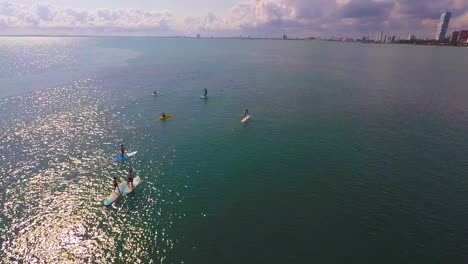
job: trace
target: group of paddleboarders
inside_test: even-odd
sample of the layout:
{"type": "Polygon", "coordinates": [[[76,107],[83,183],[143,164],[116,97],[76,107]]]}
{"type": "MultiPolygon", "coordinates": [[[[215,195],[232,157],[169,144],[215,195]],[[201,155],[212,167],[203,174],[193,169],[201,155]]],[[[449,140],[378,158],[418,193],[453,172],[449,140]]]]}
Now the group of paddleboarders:
{"type": "MultiPolygon", "coordinates": [[[[204,99],[206,99],[208,91],[207,88],[204,88],[204,95],[201,97],[204,99]]],[[[165,120],[167,116],[165,112],[162,112],[161,116],[160,117],[161,120],[165,120]]],[[[244,118],[245,118],[249,115],[248,110],[247,108],[244,113],[243,119],[244,118]]],[[[155,96],[156,95],[156,91],[154,91],[155,96]]]]}
{"type": "MultiPolygon", "coordinates": [[[[127,174],[127,184],[131,186],[131,188],[134,188],[133,181],[133,173],[131,168],[129,168],[127,174]]],[[[119,188],[119,184],[117,180],[117,177],[113,177],[113,191],[117,190],[120,195],[121,192],[119,188]]],[[[120,144],[120,150],[122,159],[123,158],[125,158],[125,146],[122,144],[120,144]]],[[[248,116],[249,114],[248,109],[246,109],[244,113],[244,118],[248,116]]],[[[164,111],[161,115],[161,116],[164,120],[167,116],[167,115],[164,111]]],[[[208,91],[205,87],[204,92],[204,97],[206,98],[208,91]]],[[[158,95],[159,94],[157,91],[153,91],[154,95],[158,95]]]]}
{"type": "MultiPolygon", "coordinates": [[[[132,169],[129,169],[127,175],[127,183],[131,186],[132,190],[134,188],[133,181],[133,176],[132,169]]],[[[121,192],[119,188],[119,184],[117,180],[117,177],[113,177],[113,190],[114,192],[117,188],[117,192],[120,194],[121,192]]]]}
{"type": "MultiPolygon", "coordinates": [[[[129,168],[127,174],[127,183],[130,185],[132,189],[134,188],[133,181],[133,173],[131,168],[129,168]]],[[[113,182],[114,192],[117,188],[118,193],[120,194],[121,192],[119,188],[119,183],[118,185],[117,177],[113,177],[113,182]]],[[[125,154],[125,148],[123,144],[120,144],[121,157],[124,158],[125,154]]]]}

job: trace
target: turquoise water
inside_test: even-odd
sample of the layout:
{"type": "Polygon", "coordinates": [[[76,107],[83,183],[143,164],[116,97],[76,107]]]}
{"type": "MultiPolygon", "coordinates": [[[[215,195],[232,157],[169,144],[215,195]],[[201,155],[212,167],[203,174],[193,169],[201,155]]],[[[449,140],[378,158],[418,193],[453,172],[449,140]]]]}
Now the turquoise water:
{"type": "Polygon", "coordinates": [[[0,46],[0,175],[1,196],[0,230],[1,260],[14,263],[242,263],[462,263],[467,261],[468,181],[465,176],[468,169],[468,100],[467,49],[394,45],[367,45],[305,41],[123,38],[4,38],[0,46]],[[102,204],[112,189],[111,177],[125,178],[124,170],[130,167],[142,178],[142,184],[129,196],[106,208],[102,204]],[[138,154],[123,166],[112,163],[123,141],[128,151],[138,150],[138,154]],[[243,126],[240,120],[246,107],[253,118],[243,126]],[[158,120],[162,111],[174,115],[164,123],[158,120]],[[209,91],[207,100],[200,100],[204,87],[209,91]],[[162,93],[157,98],[149,95],[154,89],[162,93]]]}

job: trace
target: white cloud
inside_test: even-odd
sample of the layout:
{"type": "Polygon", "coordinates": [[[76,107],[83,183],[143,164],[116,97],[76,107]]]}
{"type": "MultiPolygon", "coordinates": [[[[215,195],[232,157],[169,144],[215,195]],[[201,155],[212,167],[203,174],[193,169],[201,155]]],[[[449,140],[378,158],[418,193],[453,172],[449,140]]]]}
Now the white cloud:
{"type": "Polygon", "coordinates": [[[0,5],[0,28],[24,28],[40,30],[43,29],[65,29],[69,30],[80,29],[89,29],[98,31],[102,29],[112,30],[118,32],[140,31],[169,32],[175,24],[175,18],[171,12],[167,11],[148,11],[140,9],[97,9],[93,10],[77,9],[65,9],[52,6],[48,4],[38,4],[31,6],[18,5],[11,2],[2,2],[0,5]]]}
{"type": "Polygon", "coordinates": [[[199,18],[189,17],[184,20],[184,27],[185,31],[192,33],[199,32],[197,33],[205,32],[209,31],[208,32],[226,29],[224,21],[218,18],[215,14],[210,12],[206,16],[199,18]]]}
{"type": "Polygon", "coordinates": [[[289,5],[286,1],[280,0],[250,0],[246,1],[243,1],[237,4],[231,9],[229,14],[226,19],[227,25],[233,28],[257,27],[268,24],[273,23],[281,24],[285,22],[290,22],[296,20],[296,11],[293,5],[289,5]]]}
{"type": "Polygon", "coordinates": [[[280,36],[284,34],[299,36],[324,35],[348,35],[374,34],[376,30],[381,30],[399,32],[403,34],[414,33],[432,36],[435,29],[433,24],[437,22],[439,14],[446,9],[453,11],[453,27],[467,27],[468,0],[440,0],[436,1],[418,0],[239,0],[223,17],[209,11],[205,16],[184,18],[170,12],[139,9],[88,9],[62,8],[47,4],[38,4],[29,6],[17,4],[13,2],[0,2],[0,33],[28,31],[36,33],[47,32],[52,34],[65,32],[75,34],[85,32],[89,34],[138,35],[192,35],[196,33],[215,35],[236,35],[240,34],[256,36],[280,36]]]}
{"type": "Polygon", "coordinates": [[[453,22],[453,28],[458,29],[467,29],[468,27],[468,10],[461,15],[455,18],[453,22]]]}

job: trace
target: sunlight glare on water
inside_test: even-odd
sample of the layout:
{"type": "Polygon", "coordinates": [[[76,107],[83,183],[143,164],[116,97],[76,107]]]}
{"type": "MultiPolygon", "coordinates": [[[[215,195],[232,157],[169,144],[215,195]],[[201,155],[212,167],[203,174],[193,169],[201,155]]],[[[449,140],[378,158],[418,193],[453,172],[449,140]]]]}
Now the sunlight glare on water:
{"type": "Polygon", "coordinates": [[[0,61],[7,62],[9,63],[0,63],[0,77],[7,77],[13,75],[19,76],[23,75],[39,73],[51,68],[66,64],[75,63],[78,58],[71,47],[80,41],[78,39],[70,38],[59,38],[37,37],[15,38],[3,37],[0,43],[0,61]]]}
{"type": "Polygon", "coordinates": [[[154,175],[153,179],[143,178],[144,193],[141,192],[122,199],[107,209],[101,204],[111,190],[111,177],[118,176],[120,181],[125,178],[124,166],[119,166],[112,162],[114,147],[118,146],[120,138],[114,130],[116,117],[102,101],[103,95],[98,80],[80,80],[70,85],[44,91],[37,91],[27,95],[3,99],[0,103],[0,109],[9,113],[0,127],[0,173],[6,177],[0,177],[0,186],[6,190],[0,199],[2,205],[0,228],[3,260],[13,263],[84,263],[110,263],[116,260],[140,263],[150,261],[149,254],[157,254],[162,262],[175,243],[168,234],[173,219],[180,216],[169,214],[165,215],[162,206],[165,198],[168,202],[177,201],[181,198],[172,198],[172,191],[154,185],[154,181],[161,171],[151,166],[137,168],[144,175],[154,175]]]}

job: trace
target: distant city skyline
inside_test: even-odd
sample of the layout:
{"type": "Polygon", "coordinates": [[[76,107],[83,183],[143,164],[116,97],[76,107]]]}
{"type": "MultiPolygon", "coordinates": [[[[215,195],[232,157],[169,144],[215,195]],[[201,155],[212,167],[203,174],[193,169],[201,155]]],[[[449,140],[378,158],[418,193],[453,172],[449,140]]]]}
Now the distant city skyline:
{"type": "Polygon", "coordinates": [[[233,37],[242,35],[256,37],[281,37],[286,34],[289,38],[319,36],[327,37],[334,36],[357,37],[374,36],[375,32],[382,30],[391,35],[406,36],[413,35],[423,38],[433,38],[442,12],[451,11],[451,20],[446,33],[468,28],[468,0],[438,0],[434,1],[420,0],[248,0],[189,1],[177,0],[102,0],[98,1],[86,0],[77,1],[57,0],[42,1],[24,0],[6,1],[0,0],[0,35],[89,35],[150,36],[200,36],[233,37]]]}

